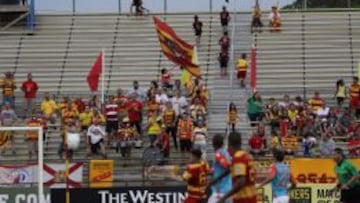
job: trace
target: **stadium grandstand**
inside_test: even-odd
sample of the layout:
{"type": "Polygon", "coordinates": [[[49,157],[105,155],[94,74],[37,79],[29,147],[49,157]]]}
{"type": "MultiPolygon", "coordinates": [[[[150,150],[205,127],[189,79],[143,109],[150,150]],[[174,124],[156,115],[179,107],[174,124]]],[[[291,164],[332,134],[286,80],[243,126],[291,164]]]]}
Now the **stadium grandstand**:
{"type": "MultiPolygon", "coordinates": [[[[306,8],[314,2],[297,1],[287,6],[275,2],[250,1],[248,11],[239,10],[238,0],[204,1],[198,8],[187,8],[183,10],[169,9],[171,2],[150,2],[139,0],[117,0],[110,11],[76,13],[77,0],[69,1],[69,12],[41,11],[36,9],[45,0],[0,0],[0,203],[62,203],[163,202],[167,203],[212,202],[210,188],[217,194],[216,172],[226,158],[222,151],[230,157],[224,170],[237,178],[245,175],[254,186],[267,181],[274,171],[274,158],[280,151],[286,155],[285,161],[297,186],[289,191],[289,202],[349,202],[345,198],[350,195],[355,203],[360,203],[360,184],[360,82],[360,10],[350,7],[359,4],[350,1],[342,8],[306,8]],[[345,162],[357,170],[346,179],[341,164],[345,162]],[[239,159],[235,150],[236,136],[241,138],[241,152],[246,158],[239,159]],[[221,137],[221,147],[216,146],[221,137]]],[[[245,185],[228,201],[241,202],[242,190],[257,198],[254,202],[275,203],[277,186],[273,183],[255,188],[253,195],[245,185]]]]}

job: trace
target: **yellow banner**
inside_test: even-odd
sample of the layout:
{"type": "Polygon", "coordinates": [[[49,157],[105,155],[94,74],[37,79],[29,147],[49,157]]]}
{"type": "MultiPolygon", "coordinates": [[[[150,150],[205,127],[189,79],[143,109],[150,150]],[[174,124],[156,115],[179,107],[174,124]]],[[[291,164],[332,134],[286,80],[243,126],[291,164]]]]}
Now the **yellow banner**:
{"type": "MultiPolygon", "coordinates": [[[[332,193],[329,191],[336,186],[333,184],[319,185],[321,184],[305,184],[303,185],[298,185],[296,189],[291,190],[289,195],[290,197],[290,202],[293,203],[338,203],[340,199],[340,192],[336,192],[332,193]]],[[[258,191],[258,203],[271,203],[272,201],[272,193],[270,183],[263,188],[259,188],[258,191]]]]}
{"type": "Polygon", "coordinates": [[[90,187],[112,187],[112,185],[114,178],[113,173],[114,175],[114,161],[112,160],[91,160],[90,163],[89,175],[90,187]]]}
{"type": "MultiPolygon", "coordinates": [[[[330,159],[292,159],[290,165],[291,171],[296,180],[300,184],[336,184],[336,176],[334,170],[335,164],[334,160],[330,159]]],[[[360,159],[350,159],[355,164],[358,169],[360,169],[360,159]]]]}

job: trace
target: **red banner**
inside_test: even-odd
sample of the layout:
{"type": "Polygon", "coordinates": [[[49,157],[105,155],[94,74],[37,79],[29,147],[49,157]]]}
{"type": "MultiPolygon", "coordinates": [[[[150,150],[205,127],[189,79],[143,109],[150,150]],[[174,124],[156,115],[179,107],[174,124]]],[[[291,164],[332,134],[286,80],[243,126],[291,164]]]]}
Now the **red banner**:
{"type": "Polygon", "coordinates": [[[257,65],[256,52],[256,48],[253,46],[251,49],[251,70],[250,75],[251,73],[250,78],[250,85],[252,92],[255,92],[256,90],[256,79],[257,65]]]}

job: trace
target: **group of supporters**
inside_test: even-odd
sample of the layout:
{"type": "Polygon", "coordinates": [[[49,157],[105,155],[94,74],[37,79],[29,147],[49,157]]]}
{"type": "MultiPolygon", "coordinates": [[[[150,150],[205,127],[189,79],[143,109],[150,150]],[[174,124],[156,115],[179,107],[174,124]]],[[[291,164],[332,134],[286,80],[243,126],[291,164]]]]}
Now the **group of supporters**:
{"type": "MultiPolygon", "coordinates": [[[[12,72],[6,72],[2,78],[0,78],[0,88],[2,88],[2,103],[0,117],[0,126],[8,127],[12,127],[17,121],[18,117],[15,111],[15,90],[17,87],[17,83],[12,72]]],[[[37,83],[32,79],[32,75],[29,73],[26,80],[22,83],[20,89],[24,93],[24,97],[25,103],[23,111],[24,115],[23,119],[27,119],[28,125],[31,126],[41,126],[45,129],[47,128],[47,124],[45,120],[41,114],[37,114],[35,110],[36,94],[39,88],[37,83]]],[[[12,155],[16,153],[14,146],[13,131],[1,131],[1,149],[3,155],[8,149],[12,151],[12,155]]],[[[37,142],[38,132],[27,132],[25,138],[28,144],[29,155],[30,157],[36,152],[37,148],[37,142]]]]}
{"type": "MultiPolygon", "coordinates": [[[[272,32],[277,32],[281,31],[281,18],[278,6],[272,6],[272,9],[268,17],[270,30],[272,32]]],[[[261,19],[262,15],[261,8],[260,10],[260,6],[257,2],[253,10],[252,17],[251,28],[251,32],[262,32],[262,30],[263,24],[261,19]]]]}
{"type": "MultiPolygon", "coordinates": [[[[337,145],[335,140],[344,141],[348,142],[348,150],[350,155],[355,157],[360,155],[360,129],[357,120],[360,84],[359,85],[356,77],[353,82],[349,87],[349,95],[346,94],[346,89],[342,82],[338,83],[337,89],[335,95],[339,105],[331,106],[326,105],[325,101],[321,96],[319,92],[315,92],[313,96],[308,101],[304,101],[300,96],[295,97],[292,101],[288,95],[285,95],[282,101],[277,101],[272,97],[265,103],[261,98],[260,93],[256,92],[248,100],[248,108],[247,112],[253,127],[253,131],[249,141],[249,145],[252,153],[256,155],[262,155],[277,149],[281,149],[292,155],[302,152],[305,157],[331,157],[337,145]],[[344,105],[344,99],[349,97],[349,108],[344,105]]],[[[228,114],[229,120],[235,120],[237,115],[235,106],[231,104],[228,114]]],[[[232,123],[236,124],[236,120],[232,123]]]]}

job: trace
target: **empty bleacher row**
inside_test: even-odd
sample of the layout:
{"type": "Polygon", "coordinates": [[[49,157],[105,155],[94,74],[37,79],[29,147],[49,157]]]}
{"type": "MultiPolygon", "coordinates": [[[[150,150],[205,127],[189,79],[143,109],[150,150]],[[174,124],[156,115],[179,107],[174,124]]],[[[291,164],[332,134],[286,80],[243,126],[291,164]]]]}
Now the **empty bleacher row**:
{"type": "Polygon", "coordinates": [[[258,67],[257,90],[267,97],[281,98],[284,94],[288,94],[293,97],[299,95],[303,97],[309,98],[313,95],[315,91],[319,91],[328,102],[332,99],[334,94],[336,81],[343,78],[348,85],[351,81],[351,77],[356,75],[359,56],[358,21],[360,12],[307,12],[305,13],[283,13],[282,18],[282,27],[281,32],[274,33],[266,31],[254,34],[257,47],[258,61],[258,67]]]}

